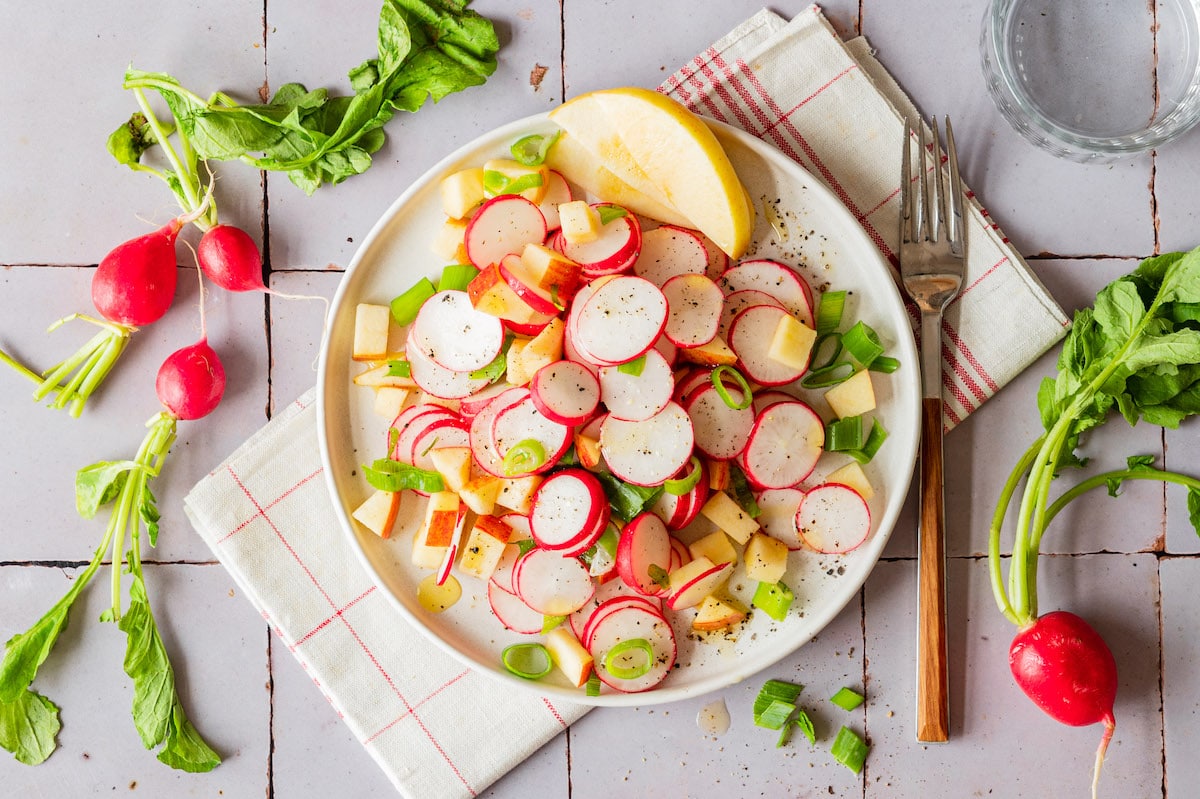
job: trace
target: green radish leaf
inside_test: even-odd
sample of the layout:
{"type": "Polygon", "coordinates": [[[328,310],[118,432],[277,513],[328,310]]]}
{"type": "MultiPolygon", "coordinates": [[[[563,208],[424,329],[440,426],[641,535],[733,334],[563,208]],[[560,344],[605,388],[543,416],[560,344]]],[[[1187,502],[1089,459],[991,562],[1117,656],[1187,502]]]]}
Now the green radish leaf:
{"type": "Polygon", "coordinates": [[[47,698],[33,691],[27,689],[21,691],[15,700],[0,702],[0,747],[12,753],[19,762],[29,765],[37,765],[45,761],[53,752],[57,745],[56,737],[61,728],[59,717],[59,708],[47,698]]]}
{"type": "Polygon", "coordinates": [[[82,468],[76,473],[75,488],[77,513],[83,518],[92,519],[101,507],[113,501],[120,492],[131,470],[139,468],[136,462],[129,460],[100,462],[82,468]]]}
{"type": "Polygon", "coordinates": [[[138,509],[139,514],[146,528],[150,545],[156,546],[159,529],[160,514],[156,504],[155,498],[149,487],[144,486],[141,499],[138,509]]]}
{"type": "Polygon", "coordinates": [[[187,718],[180,703],[176,700],[172,712],[166,743],[157,756],[159,761],[173,768],[191,773],[201,773],[210,771],[220,764],[221,758],[203,739],[192,723],[187,718]]]}
{"type": "MultiPolygon", "coordinates": [[[[158,140],[145,115],[136,111],[129,120],[114,131],[107,140],[107,150],[121,164],[132,167],[140,166],[141,155],[157,144],[158,140]]],[[[164,125],[165,131],[169,136],[173,131],[173,126],[164,125]]]]}

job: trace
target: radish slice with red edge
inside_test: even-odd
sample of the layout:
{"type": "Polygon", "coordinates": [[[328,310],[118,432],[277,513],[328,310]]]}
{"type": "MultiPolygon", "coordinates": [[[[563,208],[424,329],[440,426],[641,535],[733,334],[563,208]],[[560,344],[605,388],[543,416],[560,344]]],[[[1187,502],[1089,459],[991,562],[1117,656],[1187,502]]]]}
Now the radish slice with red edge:
{"type": "MultiPolygon", "coordinates": [[[[696,448],[708,457],[719,460],[727,460],[735,457],[746,447],[755,423],[755,414],[749,406],[743,408],[729,407],[710,380],[705,385],[701,385],[692,391],[684,406],[693,424],[696,448]]],[[[726,391],[732,400],[740,405],[745,398],[740,388],[726,387],[726,391]]]]}
{"type": "Polygon", "coordinates": [[[810,327],[814,327],[814,312],[812,291],[805,279],[789,266],[772,260],[758,259],[743,262],[731,267],[724,272],[718,282],[727,294],[744,289],[755,289],[767,293],[776,299],[791,313],[810,327]]]}
{"type": "Polygon", "coordinates": [[[679,348],[693,348],[709,343],[717,334],[725,297],[718,286],[705,275],[680,275],[670,279],[663,285],[662,290],[670,309],[664,333],[679,348]]]}
{"type": "Polygon", "coordinates": [[[410,341],[405,351],[410,365],[412,378],[422,390],[433,396],[445,399],[460,399],[471,395],[487,386],[490,381],[486,378],[470,378],[471,372],[461,372],[449,370],[430,359],[417,347],[412,344],[410,331],[410,341]]]}
{"type": "Polygon", "coordinates": [[[723,251],[702,232],[698,232],[698,236],[705,248],[708,260],[706,273],[711,279],[716,280],[730,267],[731,261],[728,255],[723,251]]]}
{"type": "Polygon", "coordinates": [[[599,371],[600,398],[612,417],[629,421],[640,421],[648,419],[662,410],[671,401],[674,390],[674,375],[665,358],[654,348],[643,354],[639,372],[635,373],[627,367],[601,367],[599,371]]]}
{"type": "Polygon", "coordinates": [[[631,267],[639,255],[642,244],[641,228],[637,218],[621,207],[608,203],[596,203],[590,206],[604,218],[614,214],[620,214],[602,224],[597,238],[589,242],[573,243],[560,236],[557,241],[558,249],[581,266],[585,275],[590,278],[623,272],[631,267]]]}
{"type": "Polygon", "coordinates": [[[489,386],[476,393],[461,399],[459,407],[459,415],[470,419],[499,395],[514,388],[506,383],[496,383],[489,386]]]}
{"type": "Polygon", "coordinates": [[[796,513],[805,495],[805,491],[795,488],[766,489],[757,493],[756,500],[761,514],[756,518],[763,532],[784,543],[793,551],[803,548],[803,544],[796,527],[796,513]]]}
{"type": "Polygon", "coordinates": [[[419,348],[422,354],[443,368],[457,372],[468,372],[480,369],[492,362],[501,351],[504,341],[504,328],[499,318],[476,310],[465,291],[447,290],[435,294],[423,303],[410,329],[407,350],[410,356],[414,347],[419,348]]]}
{"type": "Polygon", "coordinates": [[[540,634],[544,623],[544,615],[530,608],[518,595],[506,590],[494,581],[490,581],[487,590],[488,602],[493,613],[505,628],[520,634],[540,634]]]}
{"type": "Polygon", "coordinates": [[[547,316],[556,316],[561,310],[554,302],[554,298],[548,293],[534,286],[522,279],[522,269],[520,256],[516,254],[508,254],[503,257],[498,266],[498,271],[501,277],[519,298],[537,313],[547,316]]]}
{"type": "Polygon", "coordinates": [[[398,430],[392,450],[392,459],[412,466],[413,448],[415,440],[420,436],[432,425],[445,421],[454,422],[458,421],[456,414],[439,406],[429,405],[421,405],[410,408],[415,411],[402,421],[399,416],[391,429],[398,430]]]}
{"type": "Polygon", "coordinates": [[[505,255],[512,253],[521,253],[526,243],[540,243],[545,240],[547,233],[546,221],[538,207],[527,199],[518,195],[500,195],[485,201],[468,223],[464,236],[466,252],[471,263],[481,270],[493,264],[498,264],[505,255]]]}
{"type": "Polygon", "coordinates": [[[656,612],[661,612],[661,601],[656,598],[645,597],[633,591],[621,579],[614,579],[599,585],[592,596],[584,606],[569,616],[568,623],[577,639],[582,643],[587,639],[584,631],[588,629],[590,621],[603,610],[609,610],[612,606],[610,601],[615,599],[628,600],[632,599],[643,604],[656,612]]]}
{"type": "Polygon", "coordinates": [[[607,416],[601,428],[600,442],[605,461],[613,474],[624,481],[643,486],[657,486],[677,473],[690,459],[694,446],[694,435],[691,420],[681,406],[671,401],[659,413],[644,421],[626,421],[607,416]]]}
{"type": "Polygon", "coordinates": [[[545,479],[536,490],[531,501],[530,523],[532,535],[540,546],[550,550],[568,550],[579,546],[581,542],[594,533],[598,539],[604,528],[597,523],[600,518],[607,520],[609,505],[598,478],[583,469],[569,468],[553,474],[545,479]]]}
{"type": "Polygon", "coordinates": [[[822,453],[824,444],[824,422],[807,404],[798,401],[776,403],[758,415],[746,446],[738,457],[746,476],[759,488],[779,488],[792,487],[809,476],[822,453]]]}
{"type": "Polygon", "coordinates": [[[574,344],[584,356],[592,356],[599,365],[618,365],[635,359],[652,348],[665,326],[668,314],[667,302],[661,291],[650,282],[638,277],[619,276],[600,287],[586,300],[575,320],[576,326],[574,344]]]}
{"type": "Polygon", "coordinates": [[[733,569],[733,563],[713,564],[704,557],[689,562],[685,569],[691,573],[694,566],[694,573],[689,574],[686,579],[682,579],[682,575],[675,573],[671,580],[671,588],[666,600],[666,605],[674,611],[694,607],[702,602],[704,598],[712,594],[728,580],[729,574],[733,569]],[[677,580],[681,581],[676,585],[677,580]]]}
{"type": "Polygon", "coordinates": [[[665,618],[662,612],[662,601],[655,597],[648,597],[634,593],[621,580],[617,580],[613,583],[621,585],[628,594],[624,594],[610,598],[592,611],[583,628],[583,633],[579,639],[586,648],[590,648],[591,637],[597,623],[612,613],[626,607],[639,607],[661,618],[665,618]]]}
{"type": "Polygon", "coordinates": [[[428,425],[414,438],[411,451],[411,464],[417,468],[436,472],[430,453],[434,449],[449,447],[470,447],[469,429],[465,421],[455,418],[445,418],[428,425]]]}
{"type": "MultiPolygon", "coordinates": [[[[674,666],[677,654],[675,637],[670,623],[662,616],[646,608],[631,605],[607,614],[595,624],[591,632],[589,652],[593,655],[595,672],[606,685],[621,692],[630,693],[645,691],[658,685],[670,672],[674,666]],[[642,654],[648,668],[634,677],[626,678],[610,669],[610,652],[621,643],[639,639],[649,645],[649,654],[642,654]]],[[[623,658],[611,658],[613,667],[620,665],[623,658]]],[[[635,660],[630,666],[641,665],[635,660]]],[[[629,651],[630,658],[638,656],[629,651]]]]}
{"type": "Polygon", "coordinates": [[[871,527],[871,513],[866,500],[851,487],[837,483],[825,483],[810,490],[806,493],[795,515],[795,525],[805,544],[821,553],[843,553],[851,551],[861,545],[869,535],[871,527]]]}
{"type": "Polygon", "coordinates": [[[575,557],[565,557],[555,551],[535,547],[520,557],[513,569],[513,583],[519,597],[531,608],[547,616],[564,616],[583,608],[595,592],[595,585],[585,565],[575,557]]]}
{"type": "Polygon", "coordinates": [[[601,385],[597,377],[587,366],[571,360],[560,360],[542,367],[534,375],[530,385],[531,398],[539,410],[546,418],[561,424],[574,426],[584,423],[595,413],[601,398],[601,385]]]}
{"type": "Polygon", "coordinates": [[[789,315],[786,310],[770,305],[751,306],[740,312],[734,319],[730,328],[728,343],[736,354],[747,378],[761,385],[768,386],[783,385],[797,380],[807,369],[807,362],[802,370],[768,357],[775,332],[781,320],[789,315]]]}
{"type": "Polygon", "coordinates": [[[663,590],[651,574],[653,566],[666,572],[670,570],[671,538],[664,522],[654,513],[647,511],[638,515],[622,529],[618,543],[616,558],[618,575],[631,588],[644,595],[655,596],[663,590]]]}
{"type": "Polygon", "coordinates": [[[708,253],[698,234],[694,231],[673,225],[665,224],[657,228],[643,232],[641,251],[633,266],[633,273],[661,287],[672,277],[687,274],[705,274],[708,267],[708,253]]]}
{"type": "Polygon", "coordinates": [[[528,390],[522,387],[514,387],[500,394],[472,418],[469,430],[470,445],[475,462],[487,473],[497,477],[505,477],[503,458],[496,452],[493,435],[493,424],[498,414],[505,409],[520,402],[528,396],[528,390]]]}
{"type": "Polygon", "coordinates": [[[786,402],[797,401],[797,397],[782,390],[778,389],[769,389],[756,392],[753,398],[752,407],[756,416],[771,406],[780,402],[786,402]]]}
{"type": "Polygon", "coordinates": [[[731,293],[725,297],[723,309],[719,325],[718,334],[728,341],[730,327],[735,317],[742,311],[750,307],[758,305],[774,305],[781,308],[785,307],[779,301],[765,292],[753,289],[745,289],[731,293]]]}
{"type": "Polygon", "coordinates": [[[514,543],[508,543],[505,547],[495,569],[490,577],[489,582],[496,584],[499,588],[510,594],[515,594],[515,588],[513,584],[513,569],[517,560],[521,554],[521,547],[514,543]]]}
{"type": "Polygon", "coordinates": [[[560,218],[557,205],[573,200],[573,196],[569,185],[562,175],[556,170],[549,170],[545,195],[538,206],[544,218],[547,230],[552,232],[560,228],[560,218]]]}
{"type": "Polygon", "coordinates": [[[521,401],[499,410],[492,423],[492,447],[495,454],[500,460],[506,477],[515,477],[545,472],[554,466],[571,445],[571,429],[567,426],[550,420],[540,413],[531,397],[527,394],[521,401]],[[519,468],[519,464],[507,463],[506,459],[515,446],[526,441],[536,442],[543,454],[540,462],[528,464],[527,468],[519,468]]]}

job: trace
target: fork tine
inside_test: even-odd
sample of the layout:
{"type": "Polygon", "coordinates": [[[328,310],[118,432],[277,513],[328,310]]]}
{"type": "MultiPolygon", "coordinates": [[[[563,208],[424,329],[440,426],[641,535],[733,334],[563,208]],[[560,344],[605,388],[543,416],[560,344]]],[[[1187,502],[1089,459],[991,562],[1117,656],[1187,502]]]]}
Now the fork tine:
{"type": "Polygon", "coordinates": [[[927,224],[927,191],[926,178],[925,139],[924,126],[919,117],[916,128],[917,136],[917,189],[914,193],[913,207],[913,218],[914,240],[929,239],[927,224]]]}
{"type": "Polygon", "coordinates": [[[955,247],[961,247],[965,237],[964,224],[963,193],[953,132],[950,119],[947,115],[945,119],[946,135],[946,143],[949,166],[948,211],[950,223],[947,234],[950,243],[955,247]]]}
{"type": "Polygon", "coordinates": [[[901,234],[902,242],[910,242],[915,240],[915,233],[913,227],[913,212],[911,150],[912,127],[911,120],[906,116],[904,123],[902,169],[900,188],[901,196],[901,234]]]}
{"type": "Polygon", "coordinates": [[[935,241],[940,240],[946,234],[946,212],[945,203],[946,197],[941,166],[941,154],[939,127],[936,116],[931,118],[930,122],[932,134],[931,149],[932,173],[930,182],[931,188],[931,195],[929,203],[931,218],[931,239],[935,241]]]}

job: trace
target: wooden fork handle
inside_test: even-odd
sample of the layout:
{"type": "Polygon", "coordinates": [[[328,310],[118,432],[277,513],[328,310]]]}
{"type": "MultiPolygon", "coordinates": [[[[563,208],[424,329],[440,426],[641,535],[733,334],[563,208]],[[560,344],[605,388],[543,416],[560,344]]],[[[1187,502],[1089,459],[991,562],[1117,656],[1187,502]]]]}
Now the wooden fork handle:
{"type": "Polygon", "coordinates": [[[920,510],[918,540],[918,605],[917,740],[923,742],[946,742],[949,736],[948,668],[947,663],[945,523],[943,498],[942,401],[940,397],[923,397],[920,448],[920,510]]]}

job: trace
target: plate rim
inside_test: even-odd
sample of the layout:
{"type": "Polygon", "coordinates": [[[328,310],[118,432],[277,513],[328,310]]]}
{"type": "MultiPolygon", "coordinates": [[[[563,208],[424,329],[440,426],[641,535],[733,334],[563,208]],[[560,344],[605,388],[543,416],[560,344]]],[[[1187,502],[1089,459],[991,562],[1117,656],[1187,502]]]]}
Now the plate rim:
{"type": "MultiPolygon", "coordinates": [[[[746,664],[684,686],[661,688],[639,693],[612,693],[589,698],[582,690],[522,679],[480,662],[448,643],[394,595],[362,545],[336,484],[329,440],[330,430],[328,415],[332,379],[342,379],[331,374],[331,323],[323,334],[318,358],[316,402],[318,446],[327,490],[344,540],[350,545],[356,559],[374,584],[406,621],[444,652],[468,668],[537,695],[589,706],[635,706],[676,702],[726,688],[768,668],[792,654],[815,637],[844,610],[876,568],[905,504],[901,499],[882,518],[876,531],[877,549],[868,568],[846,585],[841,601],[822,605],[813,634],[763,658],[748,659],[746,664]]],[[[352,279],[376,243],[413,195],[485,142],[507,138],[549,121],[549,111],[523,117],[481,133],[443,157],[417,178],[381,214],[356,249],[330,303],[329,320],[344,304],[352,279]]],[[[706,124],[782,168],[808,191],[821,194],[824,202],[837,209],[871,257],[872,266],[886,276],[887,300],[903,311],[903,299],[883,255],[837,195],[808,170],[767,142],[725,122],[702,117],[706,124]]],[[[912,435],[910,445],[900,462],[911,466],[901,473],[895,492],[903,497],[908,495],[918,454],[919,435],[912,435]]],[[[906,382],[912,411],[907,422],[916,431],[920,422],[920,377],[906,382]]],[[[902,336],[895,343],[903,352],[901,357],[919,369],[914,336],[902,336]]]]}

